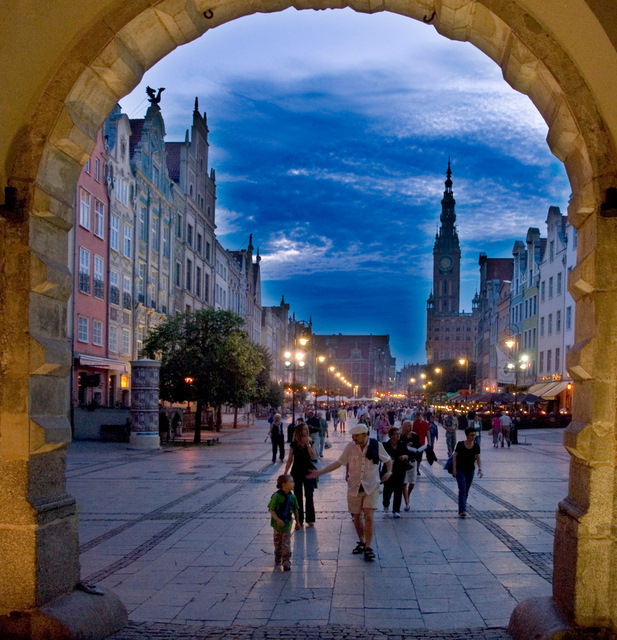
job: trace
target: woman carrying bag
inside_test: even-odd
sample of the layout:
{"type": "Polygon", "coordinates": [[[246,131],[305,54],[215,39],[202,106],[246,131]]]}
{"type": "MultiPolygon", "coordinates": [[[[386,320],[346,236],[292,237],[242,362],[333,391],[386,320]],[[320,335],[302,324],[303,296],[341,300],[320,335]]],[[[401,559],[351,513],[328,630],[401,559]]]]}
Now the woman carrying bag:
{"type": "Polygon", "coordinates": [[[478,474],[480,478],[483,477],[481,465],[480,446],[475,442],[476,434],[476,430],[472,427],[468,427],[465,431],[466,439],[457,443],[452,459],[452,474],[456,479],[458,486],[458,505],[459,517],[464,518],[467,516],[466,510],[467,498],[474,476],[476,462],[478,466],[478,474]]]}
{"type": "Polygon", "coordinates": [[[290,468],[294,483],[294,491],[299,507],[299,520],[300,526],[304,526],[305,518],[308,526],[313,526],[315,521],[315,512],[313,498],[313,494],[316,484],[316,480],[307,477],[308,473],[316,468],[314,462],[317,456],[310,439],[308,426],[303,423],[298,423],[295,428],[285,469],[285,474],[289,473],[290,468]]]}

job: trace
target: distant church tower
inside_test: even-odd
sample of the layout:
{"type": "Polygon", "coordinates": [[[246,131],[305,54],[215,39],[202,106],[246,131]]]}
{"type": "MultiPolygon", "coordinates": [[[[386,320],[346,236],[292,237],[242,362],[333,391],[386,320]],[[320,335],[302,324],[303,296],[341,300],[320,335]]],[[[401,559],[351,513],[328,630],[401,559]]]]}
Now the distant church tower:
{"type": "Polygon", "coordinates": [[[475,325],[475,313],[459,313],[460,295],[460,266],[461,254],[458,235],[456,228],[455,200],[453,194],[451,177],[452,173],[449,159],[444,194],[441,204],[440,228],[436,235],[433,250],[433,289],[427,301],[427,338],[426,343],[427,363],[431,364],[444,360],[463,358],[474,361],[475,325]]]}

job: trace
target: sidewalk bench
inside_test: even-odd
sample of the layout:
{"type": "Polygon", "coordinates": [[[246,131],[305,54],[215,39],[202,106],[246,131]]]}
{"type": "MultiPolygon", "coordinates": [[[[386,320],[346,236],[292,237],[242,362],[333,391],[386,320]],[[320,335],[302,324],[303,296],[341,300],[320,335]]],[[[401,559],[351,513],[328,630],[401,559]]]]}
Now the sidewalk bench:
{"type": "MultiPolygon", "coordinates": [[[[185,434],[185,435],[177,437],[169,441],[169,444],[186,446],[187,445],[194,444],[194,434],[185,434]]],[[[212,446],[219,443],[219,437],[201,434],[201,443],[199,444],[207,446],[212,446]]]]}

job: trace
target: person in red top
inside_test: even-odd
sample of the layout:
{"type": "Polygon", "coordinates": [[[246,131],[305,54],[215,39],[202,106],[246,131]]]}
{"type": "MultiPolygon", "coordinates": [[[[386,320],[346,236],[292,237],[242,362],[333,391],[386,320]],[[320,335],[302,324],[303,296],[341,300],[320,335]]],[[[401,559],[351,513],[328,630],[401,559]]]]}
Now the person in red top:
{"type": "MultiPolygon", "coordinates": [[[[418,413],[413,423],[413,430],[418,436],[420,442],[420,446],[423,447],[426,443],[427,435],[430,431],[430,426],[429,422],[425,419],[423,414],[418,413]]],[[[422,460],[423,455],[423,451],[418,454],[417,474],[420,475],[420,464],[422,460]]]]}

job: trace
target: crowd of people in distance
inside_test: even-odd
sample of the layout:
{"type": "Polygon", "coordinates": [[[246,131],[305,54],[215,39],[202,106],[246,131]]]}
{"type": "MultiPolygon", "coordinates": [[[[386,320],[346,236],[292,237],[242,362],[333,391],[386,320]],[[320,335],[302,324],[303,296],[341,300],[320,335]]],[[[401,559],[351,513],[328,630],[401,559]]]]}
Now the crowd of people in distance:
{"type": "MultiPolygon", "coordinates": [[[[411,494],[421,473],[420,465],[424,457],[432,465],[437,459],[434,450],[437,441],[444,432],[448,457],[445,467],[454,477],[458,486],[458,514],[461,519],[467,517],[467,498],[476,472],[483,478],[481,453],[482,423],[473,412],[458,414],[453,412],[437,413],[424,407],[367,405],[361,404],[318,411],[309,406],[292,424],[284,424],[281,412],[270,416],[269,436],[272,446],[272,463],[285,462],[284,473],[277,477],[277,490],[273,495],[268,506],[274,533],[275,563],[286,571],[291,569],[291,529],[301,530],[305,526],[314,528],[316,519],[314,496],[319,477],[344,466],[346,470],[347,504],[359,540],[352,552],[370,562],[376,557],[372,545],[375,513],[378,509],[381,494],[384,518],[401,519],[401,509],[411,511],[411,494]],[[330,445],[330,434],[346,434],[348,421],[354,425],[349,430],[351,439],[337,459],[322,467],[317,465],[330,445]],[[465,438],[458,441],[458,430],[464,430],[465,438]],[[285,459],[285,436],[289,446],[285,459]]],[[[494,446],[510,447],[512,423],[509,415],[500,413],[493,419],[491,431],[494,446]]]]}

